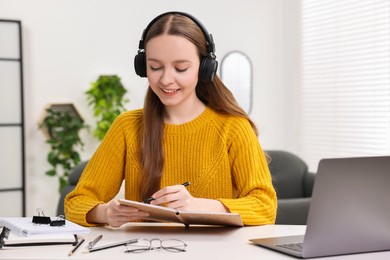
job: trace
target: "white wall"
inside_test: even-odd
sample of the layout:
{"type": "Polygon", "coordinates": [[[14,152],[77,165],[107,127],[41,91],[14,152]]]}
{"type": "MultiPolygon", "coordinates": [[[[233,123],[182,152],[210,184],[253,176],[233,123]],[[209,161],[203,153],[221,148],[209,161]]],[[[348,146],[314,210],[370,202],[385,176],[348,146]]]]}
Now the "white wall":
{"type": "MultiPolygon", "coordinates": [[[[145,0],[139,1],[114,0],[0,0],[0,19],[22,20],[23,36],[26,144],[27,215],[34,215],[36,207],[44,209],[47,215],[54,215],[59,197],[57,179],[45,176],[44,172],[49,168],[46,158],[49,148],[37,124],[46,104],[69,102],[74,103],[88,124],[94,125],[91,109],[87,106],[84,92],[89,88],[91,83],[101,74],[118,74],[128,90],[130,102],[128,109],[141,108],[147,84],[146,79],[139,78],[134,74],[133,60],[143,30],[151,19],[165,11],[176,10],[188,12],[200,19],[214,36],[217,57],[220,61],[224,55],[233,50],[239,50],[250,56],[253,66],[253,103],[251,116],[258,125],[260,132],[260,139],[264,149],[278,149],[293,150],[294,144],[293,132],[290,127],[294,122],[292,110],[295,83],[295,71],[289,69],[289,64],[294,62],[295,45],[291,42],[296,36],[295,25],[297,0],[202,0],[194,1],[172,0],[145,0]]],[[[86,144],[82,155],[83,159],[89,158],[98,144],[90,133],[82,133],[86,144]]]]}

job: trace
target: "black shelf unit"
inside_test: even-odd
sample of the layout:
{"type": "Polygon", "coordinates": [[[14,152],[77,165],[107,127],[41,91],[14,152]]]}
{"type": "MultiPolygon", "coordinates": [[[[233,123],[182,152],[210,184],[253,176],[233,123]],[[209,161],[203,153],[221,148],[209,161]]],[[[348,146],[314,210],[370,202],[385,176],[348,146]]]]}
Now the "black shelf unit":
{"type": "Polygon", "coordinates": [[[18,20],[14,20],[0,19],[0,37],[2,41],[0,48],[0,129],[0,153],[3,159],[0,159],[0,195],[2,206],[0,210],[0,217],[5,216],[26,216],[25,159],[25,139],[24,135],[25,131],[24,115],[23,68],[22,41],[22,23],[18,20]]]}

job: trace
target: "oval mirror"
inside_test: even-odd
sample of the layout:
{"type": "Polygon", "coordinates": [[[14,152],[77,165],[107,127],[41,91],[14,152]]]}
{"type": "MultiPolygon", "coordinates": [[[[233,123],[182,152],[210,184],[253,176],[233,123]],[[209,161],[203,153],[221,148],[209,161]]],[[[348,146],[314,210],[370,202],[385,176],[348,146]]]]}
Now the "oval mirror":
{"type": "Polygon", "coordinates": [[[244,110],[245,112],[249,114],[251,109],[252,91],[252,65],[248,56],[241,52],[237,51],[234,51],[227,54],[223,59],[221,63],[221,70],[220,72],[221,78],[224,83],[230,90],[233,94],[239,104],[244,110]]]}

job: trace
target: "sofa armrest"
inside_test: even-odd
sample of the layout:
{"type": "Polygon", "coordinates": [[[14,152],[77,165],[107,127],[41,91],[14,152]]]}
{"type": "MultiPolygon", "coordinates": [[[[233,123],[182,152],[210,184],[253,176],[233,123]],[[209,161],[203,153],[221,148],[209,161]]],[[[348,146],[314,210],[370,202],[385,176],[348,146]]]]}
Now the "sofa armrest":
{"type": "Polygon", "coordinates": [[[84,161],[82,162],[76,166],[75,167],[72,171],[72,172],[69,176],[69,185],[73,186],[77,185],[78,182],[80,177],[86,166],[88,162],[89,161],[84,161]]]}
{"type": "Polygon", "coordinates": [[[304,197],[311,197],[314,185],[315,179],[316,174],[315,174],[311,172],[307,172],[304,177],[304,181],[303,185],[304,189],[304,197]]]}
{"type": "Polygon", "coordinates": [[[277,211],[276,224],[302,225],[306,225],[307,218],[311,200],[311,198],[293,198],[289,199],[278,199],[278,207],[277,211]]]}

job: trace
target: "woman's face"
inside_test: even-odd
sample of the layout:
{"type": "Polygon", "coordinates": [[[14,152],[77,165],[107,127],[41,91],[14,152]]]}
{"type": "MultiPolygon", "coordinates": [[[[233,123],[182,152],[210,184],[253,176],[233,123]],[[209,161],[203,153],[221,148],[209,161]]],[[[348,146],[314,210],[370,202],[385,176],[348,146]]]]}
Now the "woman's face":
{"type": "Polygon", "coordinates": [[[146,45],[146,55],[147,77],[151,88],[165,106],[171,108],[185,109],[190,108],[192,104],[198,100],[195,90],[198,80],[198,76],[200,61],[195,45],[184,37],[164,34],[160,36],[152,38],[146,45]]]}

